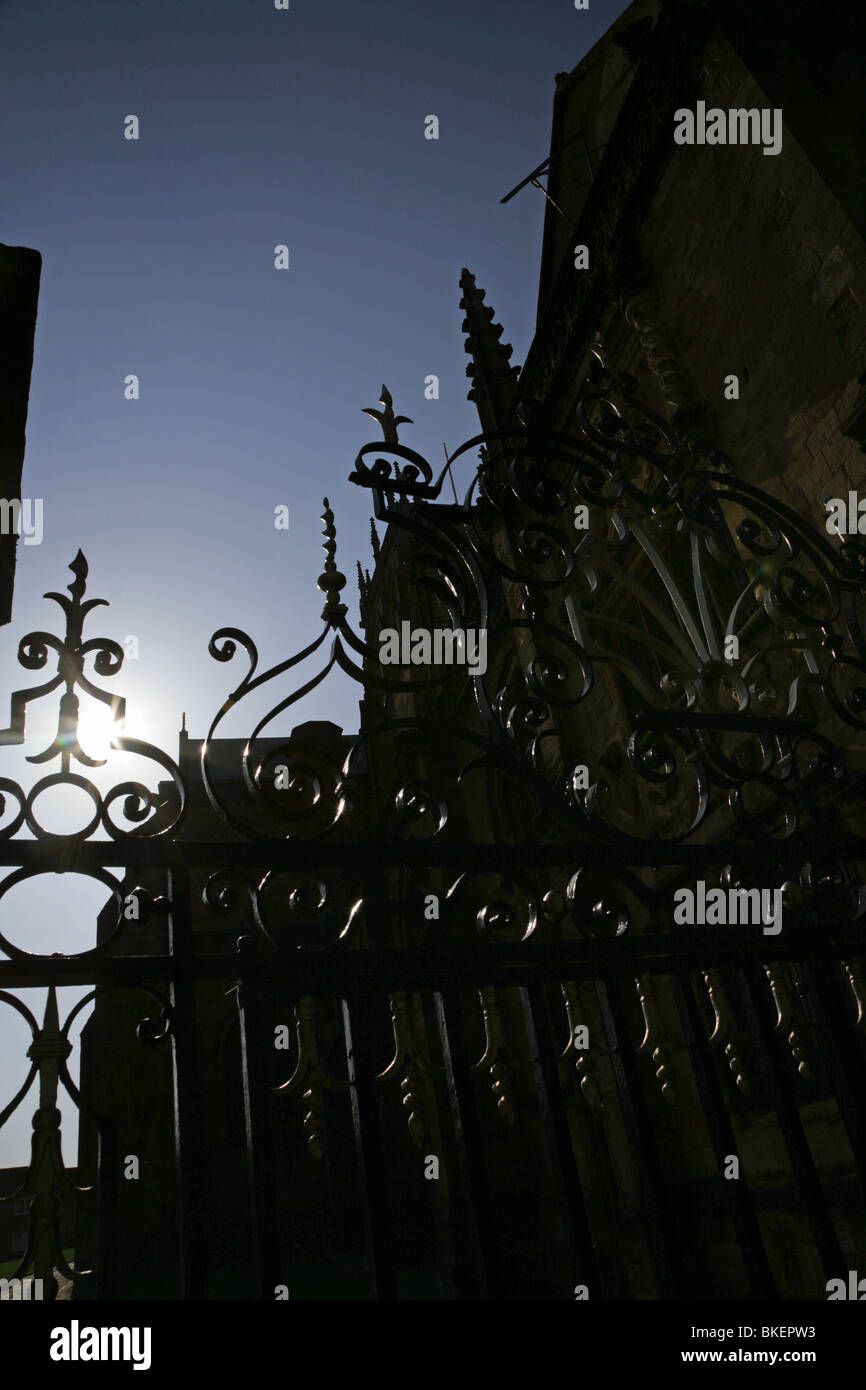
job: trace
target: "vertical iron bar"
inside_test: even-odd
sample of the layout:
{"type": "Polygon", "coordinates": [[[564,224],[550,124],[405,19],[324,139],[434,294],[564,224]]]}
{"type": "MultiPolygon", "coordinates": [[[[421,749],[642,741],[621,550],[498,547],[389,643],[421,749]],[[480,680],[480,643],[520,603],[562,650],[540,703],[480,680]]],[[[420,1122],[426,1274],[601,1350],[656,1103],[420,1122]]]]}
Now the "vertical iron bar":
{"type": "Polygon", "coordinates": [[[375,1295],[378,1300],[396,1300],[397,1290],[389,1234],[389,1213],[385,1187],[384,1157],[378,1123],[373,1059],[370,1044],[371,991],[363,980],[355,978],[351,999],[344,998],[342,1004],[353,1119],[365,1221],[374,1274],[375,1295]]]}
{"type": "Polygon", "coordinates": [[[605,1023],[612,1060],[619,1087],[623,1111],[639,1170],[649,1216],[648,1226],[660,1255],[659,1275],[666,1297],[682,1298],[690,1295],[676,1222],[653,1137],[653,1121],[646,1103],[640,1071],[629,1035],[619,982],[598,980],[597,995],[605,1023]]]}
{"type": "Polygon", "coordinates": [[[531,1053],[537,1060],[535,1069],[537,1098],[553,1156],[560,1202],[570,1227],[576,1281],[586,1285],[591,1297],[604,1296],[585,1205],[579,1171],[572,1142],[559,1075],[558,1059],[551,1040],[541,982],[537,980],[521,991],[525,1023],[531,1053]]]}
{"type": "Polygon", "coordinates": [[[484,1141],[474,1102],[472,1080],[458,992],[450,988],[435,995],[437,1021],[448,1089],[460,1177],[460,1188],[465,1219],[465,1230],[456,1242],[455,1279],[458,1299],[496,1299],[502,1296],[501,1275],[493,1214],[483,1164],[484,1141]]]}
{"type": "MultiPolygon", "coordinates": [[[[818,1007],[820,1023],[832,1041],[837,1056],[828,1058],[828,1070],[832,1075],[838,1106],[858,1168],[861,1187],[866,1188],[866,1065],[853,1025],[846,1016],[847,1008],[842,986],[830,962],[814,960],[805,967],[805,974],[812,986],[811,994],[818,1007]]],[[[796,969],[804,970],[802,964],[796,969]]]]}
{"type": "Polygon", "coordinates": [[[741,966],[769,1062],[773,1100],[794,1173],[815,1238],[818,1251],[828,1277],[838,1277],[845,1271],[845,1262],[802,1123],[789,1069],[789,1057],[784,1056],[784,1043],[779,1037],[771,1014],[770,987],[765,974],[757,966],[741,966]]]}
{"type": "Polygon", "coordinates": [[[208,1281],[204,1258],[200,1196],[204,1188],[204,1151],[199,1090],[200,1082],[198,1063],[194,958],[190,909],[189,870],[179,862],[167,869],[169,907],[169,949],[173,964],[171,988],[175,1119],[175,1143],[178,1189],[182,1291],[184,1299],[206,1298],[208,1281]]]}
{"type": "Polygon", "coordinates": [[[97,1175],[96,1186],[97,1246],[96,1293],[99,1300],[118,1298],[118,1280],[119,1258],[117,1235],[117,1219],[119,1208],[119,1193],[120,1163],[116,1133],[111,1120],[100,1118],[97,1135],[97,1175]]]}
{"type": "MultiPolygon", "coordinates": [[[[274,1299],[276,1286],[280,1281],[280,1255],[273,1142],[273,1107],[269,1106],[268,1083],[270,1068],[264,1033],[264,1021],[273,1011],[267,1008],[271,1001],[257,976],[245,978],[242,965],[237,988],[237,1001],[241,1046],[241,1080],[243,1092],[253,1261],[259,1298],[269,1300],[274,1299]]],[[[253,953],[247,945],[253,939],[243,936],[237,946],[240,961],[249,960],[253,953]]]]}
{"type": "MultiPolygon", "coordinates": [[[[736,1139],[691,982],[686,972],[678,971],[672,975],[673,992],[691,1059],[698,1093],[717,1161],[724,1154],[737,1154],[736,1139]]],[[[770,1301],[778,1297],[745,1174],[741,1173],[736,1180],[723,1181],[744,1264],[754,1297],[770,1301]]]]}

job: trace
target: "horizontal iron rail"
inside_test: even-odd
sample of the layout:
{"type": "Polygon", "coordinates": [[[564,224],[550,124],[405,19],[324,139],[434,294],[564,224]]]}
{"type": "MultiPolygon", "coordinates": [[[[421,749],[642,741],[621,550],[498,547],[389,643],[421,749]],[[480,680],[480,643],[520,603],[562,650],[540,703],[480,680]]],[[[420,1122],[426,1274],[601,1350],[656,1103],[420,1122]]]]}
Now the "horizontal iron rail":
{"type": "Polygon", "coordinates": [[[816,729],[816,721],[782,719],[778,718],[732,714],[694,713],[687,710],[654,709],[650,708],[637,711],[634,721],[637,727],[667,728],[674,730],[686,728],[695,729],[714,729],[729,733],[748,732],[761,732],[776,738],[783,738],[809,734],[816,729]]]}
{"type": "MultiPolygon", "coordinates": [[[[423,990],[486,984],[524,984],[541,978],[555,980],[707,969],[727,964],[767,964],[779,961],[844,960],[866,954],[866,932],[858,925],[763,937],[756,928],[687,929],[678,937],[656,934],[605,942],[522,943],[462,949],[451,944],[430,949],[359,950],[336,948],[309,952],[233,951],[195,955],[183,963],[182,970],[198,979],[238,980],[263,975],[275,978],[282,987],[302,992],[335,994],[357,988],[359,979],[373,987],[423,990]]],[[[0,989],[120,982],[131,985],[175,978],[182,969],[174,956],[163,954],[99,958],[50,956],[0,962],[0,989]]]]}
{"type": "Polygon", "coordinates": [[[137,840],[75,842],[67,839],[60,846],[38,841],[0,841],[0,866],[19,866],[37,872],[84,872],[97,867],[253,868],[298,869],[310,867],[369,870],[372,859],[378,867],[449,867],[495,871],[524,866],[563,866],[589,864],[610,867],[700,865],[732,862],[759,867],[798,865],[814,862],[866,859],[866,837],[844,834],[815,833],[778,840],[753,838],[700,844],[639,841],[606,842],[589,838],[577,844],[518,844],[356,841],[350,844],[275,840],[240,842],[172,842],[137,840]]]}

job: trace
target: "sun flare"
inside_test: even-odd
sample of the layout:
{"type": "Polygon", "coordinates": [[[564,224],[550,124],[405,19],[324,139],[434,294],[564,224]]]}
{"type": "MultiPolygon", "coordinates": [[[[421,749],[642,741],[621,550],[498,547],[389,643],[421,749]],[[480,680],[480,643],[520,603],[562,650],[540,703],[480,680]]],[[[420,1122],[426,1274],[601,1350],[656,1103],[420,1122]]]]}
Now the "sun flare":
{"type": "Polygon", "coordinates": [[[78,716],[78,740],[82,751],[91,758],[102,760],[108,758],[112,745],[112,740],[124,736],[125,730],[123,719],[114,720],[113,716],[114,712],[111,707],[99,701],[83,697],[80,702],[78,716]]]}

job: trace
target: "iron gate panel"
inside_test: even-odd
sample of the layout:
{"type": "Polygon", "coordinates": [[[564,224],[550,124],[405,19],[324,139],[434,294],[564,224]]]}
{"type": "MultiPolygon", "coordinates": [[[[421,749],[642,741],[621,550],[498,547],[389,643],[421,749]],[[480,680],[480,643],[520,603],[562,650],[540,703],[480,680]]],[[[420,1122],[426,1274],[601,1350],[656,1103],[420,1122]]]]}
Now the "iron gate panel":
{"type": "Polygon", "coordinates": [[[18,660],[32,672],[58,662],[54,678],[13,694],[5,745],[24,745],[28,705],[60,689],[57,737],[28,760],[61,766],[29,788],[2,778],[1,892],[42,873],[84,873],[109,890],[94,948],[76,955],[36,955],[0,936],[0,1000],[29,1026],[31,1073],[0,1114],[3,1125],[39,1081],[30,1167],[14,1198],[32,1194],[29,1246],[20,1262],[57,1294],[59,1273],[80,1297],[561,1297],[648,1298],[821,1295],[823,1283],[864,1261],[863,789],[858,738],[864,727],[863,543],[836,544],[763,492],[735,478],[729,459],[698,454],[637,399],[635,381],[610,373],[599,353],[583,387],[573,435],[536,428],[475,437],[440,472],[402,442],[388,391],[375,412],[385,439],[360,450],[351,479],[372,491],[376,518],[388,527],[373,576],[360,575],[362,635],[349,623],[332,512],[326,498],[323,631],[308,647],[259,674],[257,645],[240,629],[220,629],[208,648],[217,662],[248,664],[200,744],[182,734],[178,759],[121,732],[125,704],[95,682],[121,670],[123,649],[110,639],[85,638],[87,564],[80,552],[71,566],[63,640],[41,631],[22,638],[18,660]],[[131,779],[100,790],[79,735],[79,698],[110,704],[119,729],[112,750],[148,761],[157,784],[131,779]],[[284,737],[269,729],[338,667],[358,681],[365,698],[357,737],[311,720],[284,737]],[[676,921],[677,895],[701,885],[731,912],[778,891],[781,916],[726,926],[676,921]],[[89,822],[75,834],[51,835],[36,805],[52,787],[77,788],[90,802],[89,822]],[[57,1096],[62,1085],[83,1115],[77,1184],[62,1164],[57,1096]],[[225,740],[222,721],[255,691],[280,690],[245,741],[225,740]],[[73,1186],[81,1204],[72,1270],[56,1227],[59,1195],[73,1186]],[[446,472],[477,451],[480,463],[462,505],[439,501],[446,472]],[[68,1072],[70,1030],[91,1002],[79,1087],[68,1072]],[[91,993],[60,1020],[56,990],[86,984],[91,993]],[[123,1177],[130,1152],[151,1167],[140,1189],[123,1177]],[[41,1023],[14,991],[47,989],[41,1023]],[[437,634],[450,634],[451,665],[430,660],[437,634]],[[455,660],[477,635],[475,672],[455,660]],[[401,659],[383,659],[391,630],[401,659]]]}

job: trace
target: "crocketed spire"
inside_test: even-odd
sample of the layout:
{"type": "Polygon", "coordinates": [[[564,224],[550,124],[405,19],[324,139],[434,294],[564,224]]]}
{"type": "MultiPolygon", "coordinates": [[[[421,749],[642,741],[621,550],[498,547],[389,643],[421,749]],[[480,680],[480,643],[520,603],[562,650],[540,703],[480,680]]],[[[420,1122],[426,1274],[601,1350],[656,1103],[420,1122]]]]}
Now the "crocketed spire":
{"type": "Polygon", "coordinates": [[[467,397],[476,403],[482,430],[486,432],[503,428],[513,401],[519,368],[511,363],[512,348],[510,344],[501,344],[502,326],[493,322],[494,309],[484,304],[485,291],[476,287],[474,275],[465,268],[461,271],[460,284],[462,295],[460,306],[466,314],[461,327],[466,335],[465,349],[472,359],[465,372],[473,381],[467,397]]]}

